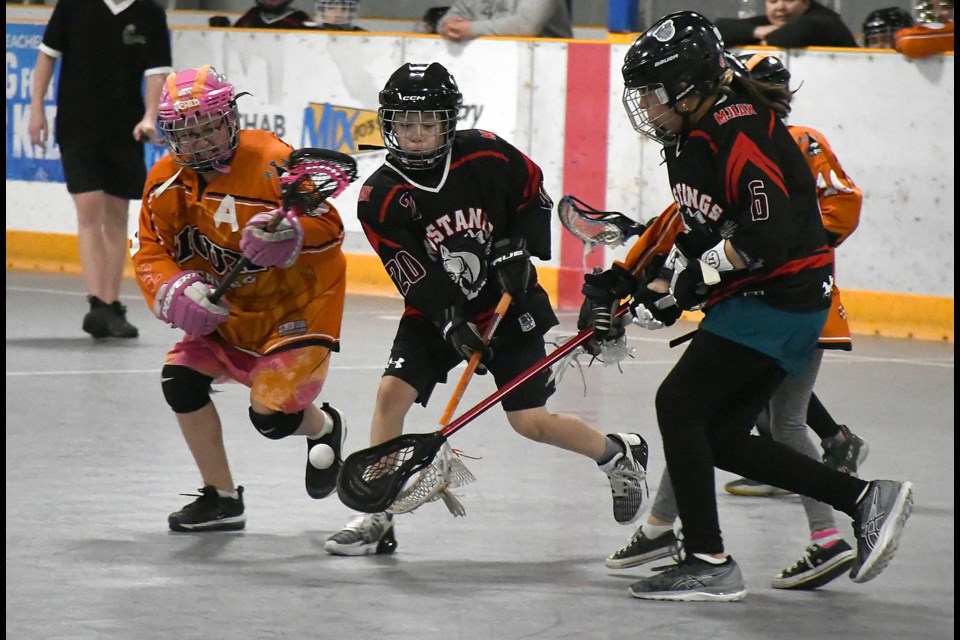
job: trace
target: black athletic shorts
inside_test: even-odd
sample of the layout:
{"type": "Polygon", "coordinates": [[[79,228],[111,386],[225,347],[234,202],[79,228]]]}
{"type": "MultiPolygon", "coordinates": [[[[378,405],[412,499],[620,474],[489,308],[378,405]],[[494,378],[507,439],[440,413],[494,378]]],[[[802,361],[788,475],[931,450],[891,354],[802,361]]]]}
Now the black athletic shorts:
{"type": "Polygon", "coordinates": [[[141,200],[146,178],[146,172],[143,143],[133,140],[132,135],[127,138],[108,142],[73,142],[61,147],[61,159],[68,191],[71,195],[97,191],[103,191],[111,196],[131,200],[141,200]]]}
{"type": "MultiPolygon", "coordinates": [[[[418,393],[417,401],[425,407],[436,384],[446,382],[448,372],[464,360],[443,338],[440,331],[434,324],[419,316],[405,316],[400,322],[384,375],[400,378],[415,388],[418,393]]],[[[499,388],[546,356],[544,338],[538,332],[524,335],[509,334],[501,339],[495,338],[493,342],[493,358],[486,365],[499,388]]],[[[502,399],[504,411],[514,411],[544,406],[556,388],[548,383],[550,369],[546,368],[502,399]]]]}

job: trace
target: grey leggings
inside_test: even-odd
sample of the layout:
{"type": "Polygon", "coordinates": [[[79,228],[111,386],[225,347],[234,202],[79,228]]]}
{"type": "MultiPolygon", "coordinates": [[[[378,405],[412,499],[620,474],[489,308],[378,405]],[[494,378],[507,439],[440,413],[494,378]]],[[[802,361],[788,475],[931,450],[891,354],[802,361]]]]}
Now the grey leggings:
{"type": "MultiPolygon", "coordinates": [[[[805,371],[800,376],[787,376],[757,420],[757,428],[762,433],[813,459],[821,460],[820,452],[809,436],[806,420],[808,406],[824,353],[817,348],[805,371]]],[[[678,518],[678,511],[673,488],[668,471],[664,469],[659,487],[651,509],[651,515],[661,521],[672,522],[678,518]]],[[[801,501],[806,513],[811,533],[836,527],[831,506],[802,495],[801,501]]]]}

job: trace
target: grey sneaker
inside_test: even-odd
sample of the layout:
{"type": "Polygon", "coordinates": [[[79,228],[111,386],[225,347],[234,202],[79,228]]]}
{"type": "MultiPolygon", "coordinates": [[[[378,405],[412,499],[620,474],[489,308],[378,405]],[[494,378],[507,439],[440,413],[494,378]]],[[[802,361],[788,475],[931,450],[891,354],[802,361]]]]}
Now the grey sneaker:
{"type": "Polygon", "coordinates": [[[613,498],[613,513],[617,522],[625,525],[635,522],[640,513],[645,493],[647,493],[646,472],[648,457],[648,445],[640,435],[629,433],[608,434],[608,436],[623,445],[624,452],[616,455],[609,461],[599,468],[607,474],[613,498]]]}
{"type": "Polygon", "coordinates": [[[847,542],[842,539],[829,547],[822,547],[815,543],[807,547],[802,557],[792,566],[784,570],[772,579],[771,586],[776,589],[805,590],[815,589],[823,586],[847,571],[855,560],[856,554],[847,542]]]}
{"type": "Polygon", "coordinates": [[[641,580],[631,585],[629,591],[634,597],[642,599],[680,601],[720,601],[727,602],[742,600],[747,593],[741,572],[736,562],[730,556],[724,564],[714,565],[689,554],[680,564],[673,566],[659,574],[641,580]]]}
{"type": "Polygon", "coordinates": [[[823,453],[822,460],[825,465],[837,471],[856,477],[859,465],[863,463],[869,454],[869,447],[864,440],[851,432],[847,426],[839,424],[839,428],[845,439],[842,443],[831,445],[823,444],[823,453]]]}
{"type": "Polygon", "coordinates": [[[345,528],[329,537],[325,544],[325,550],[332,555],[340,555],[355,556],[379,554],[391,554],[395,551],[397,544],[394,534],[394,528],[393,515],[386,513],[377,513],[361,515],[350,521],[345,528]]]}
{"type": "Polygon", "coordinates": [[[734,495],[756,497],[773,497],[788,496],[795,495],[791,491],[745,478],[741,478],[727,483],[723,486],[726,492],[734,495]]]}
{"type": "Polygon", "coordinates": [[[346,436],[346,421],[340,411],[327,403],[323,403],[321,410],[331,416],[334,425],[331,432],[318,439],[307,439],[307,458],[305,477],[305,487],[309,496],[314,499],[323,499],[335,491],[338,473],[343,464],[342,449],[346,436]],[[318,469],[309,462],[309,453],[312,448],[320,443],[330,445],[335,455],[334,462],[327,469],[318,469]]]}
{"type": "Polygon", "coordinates": [[[639,527],[627,544],[612,554],[606,559],[605,564],[610,569],[624,569],[645,564],[649,562],[674,555],[679,549],[679,543],[674,531],[668,531],[652,539],[647,537],[639,527]]]}
{"type": "Polygon", "coordinates": [[[850,571],[850,577],[854,582],[861,583],[871,580],[879,575],[886,567],[896,552],[903,526],[911,513],[913,505],[912,483],[886,480],[871,481],[864,497],[857,505],[853,525],[857,543],[857,557],[850,571]]]}

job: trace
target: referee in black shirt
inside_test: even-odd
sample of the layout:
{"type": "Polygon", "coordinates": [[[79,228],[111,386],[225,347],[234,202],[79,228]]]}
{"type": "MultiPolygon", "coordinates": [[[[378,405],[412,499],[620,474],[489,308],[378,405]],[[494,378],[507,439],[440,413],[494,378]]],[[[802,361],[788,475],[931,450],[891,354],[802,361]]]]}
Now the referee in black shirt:
{"type": "Polygon", "coordinates": [[[119,290],[128,251],[127,220],[130,199],[140,199],[146,176],[143,142],[154,140],[158,104],[164,77],[172,71],[170,39],[164,10],[151,0],[58,0],[40,44],[34,80],[29,129],[34,145],[47,145],[49,130],[43,102],[57,59],[62,59],[56,101],[55,139],[60,149],[66,183],[77,210],[79,252],[91,306],[83,321],[83,330],[95,337],[137,338],[138,330],[126,320],[126,309],[119,301],[119,290]]]}

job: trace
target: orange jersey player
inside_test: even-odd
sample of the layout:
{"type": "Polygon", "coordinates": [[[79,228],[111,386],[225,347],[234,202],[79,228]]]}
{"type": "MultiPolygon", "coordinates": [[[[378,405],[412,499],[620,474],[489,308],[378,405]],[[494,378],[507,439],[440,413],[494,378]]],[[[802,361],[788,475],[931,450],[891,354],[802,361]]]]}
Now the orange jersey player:
{"type": "Polygon", "coordinates": [[[258,130],[241,131],[234,88],[216,69],[206,66],[168,75],[159,105],[159,126],[170,154],[157,162],[148,174],[133,255],[137,279],[148,305],[159,318],[187,334],[168,352],[162,372],[162,389],[198,466],[204,484],[199,498],[167,518],[173,531],[239,530],[245,527],[242,487],[235,486],[224,450],[220,419],[210,397],[211,383],[232,380],[250,387],[249,418],[259,433],[275,441],[293,435],[307,435],[308,453],[305,483],[309,496],[322,499],[334,491],[346,426],[340,411],[325,403],[321,409],[314,404],[324,385],[333,351],[338,351],[345,292],[345,258],[342,252],[343,227],[337,211],[327,202],[300,217],[281,208],[278,167],[286,163],[293,149],[272,133],[258,130]],[[250,261],[221,300],[210,300],[215,287],[242,257],[250,261]],[[331,448],[314,459],[328,461],[318,469],[310,463],[309,449],[319,445],[331,448]]]}
{"type": "Polygon", "coordinates": [[[954,51],[954,23],[953,0],[922,0],[914,6],[916,24],[897,31],[894,36],[894,48],[905,56],[912,58],[924,58],[939,53],[954,51]]]}

